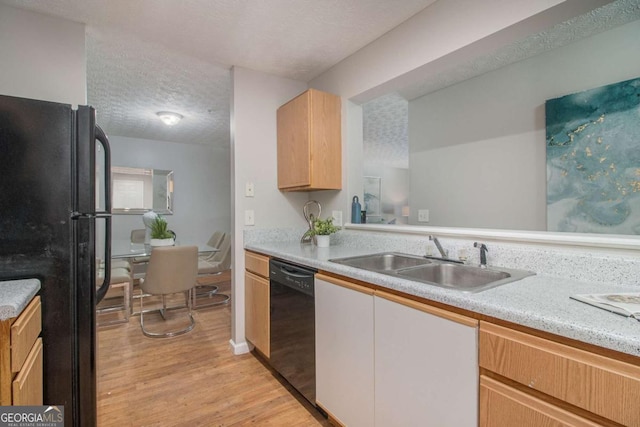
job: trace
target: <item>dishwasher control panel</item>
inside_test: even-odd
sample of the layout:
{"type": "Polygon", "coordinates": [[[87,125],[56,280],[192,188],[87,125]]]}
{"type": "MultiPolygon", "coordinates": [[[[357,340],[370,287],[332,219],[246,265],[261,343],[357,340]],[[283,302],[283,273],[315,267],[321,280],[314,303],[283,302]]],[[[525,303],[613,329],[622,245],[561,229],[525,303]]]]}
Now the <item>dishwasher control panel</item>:
{"type": "Polygon", "coordinates": [[[277,260],[270,260],[270,281],[289,287],[310,295],[314,295],[314,278],[315,270],[305,268],[292,264],[277,260]]]}

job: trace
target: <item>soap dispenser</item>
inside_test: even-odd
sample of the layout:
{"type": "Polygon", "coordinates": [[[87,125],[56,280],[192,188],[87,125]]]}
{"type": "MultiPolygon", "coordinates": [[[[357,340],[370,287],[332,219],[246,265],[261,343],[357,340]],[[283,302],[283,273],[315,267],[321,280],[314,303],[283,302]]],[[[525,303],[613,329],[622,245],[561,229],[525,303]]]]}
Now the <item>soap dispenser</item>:
{"type": "Polygon", "coordinates": [[[355,224],[357,224],[361,223],[361,206],[359,202],[359,198],[355,195],[352,200],[351,215],[351,222],[355,224]]]}

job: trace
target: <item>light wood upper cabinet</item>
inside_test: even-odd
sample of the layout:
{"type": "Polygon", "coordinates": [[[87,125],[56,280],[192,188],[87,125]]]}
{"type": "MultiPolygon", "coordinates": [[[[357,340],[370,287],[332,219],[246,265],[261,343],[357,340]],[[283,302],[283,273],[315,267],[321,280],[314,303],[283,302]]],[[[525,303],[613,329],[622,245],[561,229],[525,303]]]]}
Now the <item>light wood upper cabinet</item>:
{"type": "Polygon", "coordinates": [[[0,405],[42,405],[43,393],[43,344],[39,336],[42,326],[40,297],[36,295],[18,317],[5,320],[0,322],[0,405]]]}
{"type": "Polygon", "coordinates": [[[287,191],[307,191],[329,189],[340,190],[342,182],[341,141],[341,100],[338,96],[316,90],[310,89],[280,107],[277,112],[277,132],[278,188],[287,191]]]}

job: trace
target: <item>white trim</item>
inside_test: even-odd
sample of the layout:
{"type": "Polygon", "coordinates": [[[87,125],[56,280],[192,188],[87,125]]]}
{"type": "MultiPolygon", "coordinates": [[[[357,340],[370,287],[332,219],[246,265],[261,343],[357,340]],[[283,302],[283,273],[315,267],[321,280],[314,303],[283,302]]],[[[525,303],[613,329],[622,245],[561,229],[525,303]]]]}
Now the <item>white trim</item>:
{"type": "Polygon", "coordinates": [[[422,235],[433,234],[440,236],[445,236],[465,238],[479,238],[528,243],[542,243],[550,245],[624,249],[640,249],[640,236],[620,235],[606,235],[579,233],[569,233],[534,231],[460,228],[413,226],[377,224],[358,224],[346,223],[343,228],[354,230],[401,233],[406,234],[418,234],[422,235]]]}
{"type": "Polygon", "coordinates": [[[235,343],[232,338],[231,340],[230,338],[229,343],[230,347],[234,355],[238,355],[245,354],[250,352],[249,344],[245,341],[241,343],[235,343]]]}

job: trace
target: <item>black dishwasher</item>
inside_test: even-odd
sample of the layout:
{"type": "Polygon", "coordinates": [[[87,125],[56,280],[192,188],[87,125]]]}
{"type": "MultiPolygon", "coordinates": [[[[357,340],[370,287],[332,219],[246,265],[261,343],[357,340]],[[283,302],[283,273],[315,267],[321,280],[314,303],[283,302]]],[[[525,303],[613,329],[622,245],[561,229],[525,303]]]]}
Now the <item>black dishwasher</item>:
{"type": "Polygon", "coordinates": [[[315,406],[315,315],[314,292],[314,278],[315,270],[281,261],[272,259],[270,263],[270,364],[277,371],[308,400],[315,406]]]}

